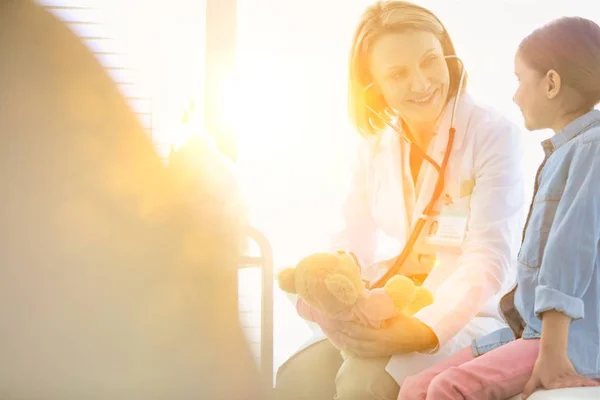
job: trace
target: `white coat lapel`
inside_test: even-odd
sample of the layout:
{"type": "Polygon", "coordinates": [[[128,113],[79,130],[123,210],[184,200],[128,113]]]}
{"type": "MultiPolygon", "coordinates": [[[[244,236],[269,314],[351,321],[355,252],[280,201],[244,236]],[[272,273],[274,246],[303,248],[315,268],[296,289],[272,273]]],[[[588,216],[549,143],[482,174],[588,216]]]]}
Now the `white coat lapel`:
{"type": "Polygon", "coordinates": [[[387,182],[394,182],[393,186],[386,188],[387,192],[383,195],[379,195],[372,201],[377,201],[377,205],[376,209],[387,214],[378,216],[385,220],[388,224],[387,233],[402,242],[406,241],[408,237],[410,219],[414,205],[414,197],[413,188],[408,187],[405,181],[404,166],[405,162],[404,158],[405,146],[404,140],[399,137],[398,133],[390,128],[383,132],[378,144],[376,153],[373,161],[377,176],[387,182]]]}
{"type": "MultiPolygon", "coordinates": [[[[420,186],[413,213],[411,223],[411,228],[421,216],[423,211],[429,202],[433,194],[438,177],[438,172],[430,163],[424,160],[422,165],[417,184],[420,186]]],[[[429,147],[428,154],[437,164],[441,166],[447,147],[452,113],[455,101],[451,100],[446,107],[438,126],[437,133],[429,147]]],[[[473,105],[471,97],[465,94],[459,97],[459,103],[454,120],[454,126],[456,130],[455,137],[452,149],[452,156],[449,163],[454,159],[460,159],[460,151],[473,105]]],[[[449,177],[447,172],[444,182],[448,182],[449,177]]]]}

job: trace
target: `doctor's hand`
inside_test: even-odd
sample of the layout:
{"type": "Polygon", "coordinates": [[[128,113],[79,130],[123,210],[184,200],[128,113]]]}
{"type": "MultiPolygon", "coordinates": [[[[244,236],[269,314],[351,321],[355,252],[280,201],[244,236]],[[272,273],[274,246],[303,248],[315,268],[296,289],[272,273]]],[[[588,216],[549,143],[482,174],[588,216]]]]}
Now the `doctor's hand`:
{"type": "Polygon", "coordinates": [[[344,327],[340,333],[341,339],[345,349],[359,357],[367,358],[388,356],[419,351],[424,351],[435,348],[438,342],[436,336],[428,326],[416,319],[405,315],[400,314],[386,323],[384,327],[378,329],[365,326],[351,322],[343,322],[344,327]]]}

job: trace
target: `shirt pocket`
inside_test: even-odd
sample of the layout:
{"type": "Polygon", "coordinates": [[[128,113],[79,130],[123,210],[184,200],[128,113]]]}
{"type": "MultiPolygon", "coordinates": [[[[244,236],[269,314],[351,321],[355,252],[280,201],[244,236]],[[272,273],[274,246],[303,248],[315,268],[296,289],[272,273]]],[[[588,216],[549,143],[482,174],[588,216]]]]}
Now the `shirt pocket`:
{"type": "Polygon", "coordinates": [[[526,230],[524,240],[521,246],[518,256],[519,263],[527,267],[536,269],[540,267],[548,238],[559,202],[559,199],[553,196],[547,198],[542,200],[535,200],[533,204],[526,230]]]}
{"type": "Polygon", "coordinates": [[[446,170],[445,177],[444,188],[439,201],[440,205],[444,205],[447,200],[451,201],[451,207],[454,211],[469,214],[471,207],[471,198],[475,188],[476,183],[473,169],[463,160],[450,160],[454,162],[449,162],[446,170]]]}

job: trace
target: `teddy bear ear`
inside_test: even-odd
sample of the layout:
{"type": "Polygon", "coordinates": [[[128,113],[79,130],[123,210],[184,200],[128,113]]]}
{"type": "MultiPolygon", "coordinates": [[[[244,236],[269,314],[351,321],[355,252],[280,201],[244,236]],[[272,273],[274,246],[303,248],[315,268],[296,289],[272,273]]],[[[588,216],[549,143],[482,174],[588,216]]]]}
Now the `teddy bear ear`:
{"type": "Polygon", "coordinates": [[[280,288],[284,291],[288,293],[295,294],[297,293],[296,289],[295,280],[295,268],[286,268],[278,273],[278,284],[280,288]]]}
{"type": "Polygon", "coordinates": [[[341,274],[333,274],[324,278],[324,284],[330,294],[342,303],[348,305],[353,305],[358,300],[359,294],[356,285],[347,277],[341,274]]]}

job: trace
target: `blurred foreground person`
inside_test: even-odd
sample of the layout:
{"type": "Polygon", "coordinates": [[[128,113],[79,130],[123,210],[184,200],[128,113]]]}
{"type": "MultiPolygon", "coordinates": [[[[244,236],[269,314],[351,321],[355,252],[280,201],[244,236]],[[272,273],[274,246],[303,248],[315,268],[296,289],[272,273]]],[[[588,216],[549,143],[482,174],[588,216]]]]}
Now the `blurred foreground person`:
{"type": "MultiPolygon", "coordinates": [[[[27,0],[0,0],[0,180],[3,186],[0,201],[0,399],[70,400],[203,399],[262,399],[259,376],[238,324],[236,266],[241,251],[243,219],[232,179],[216,182],[203,169],[214,159],[200,155],[205,162],[193,165],[183,156],[165,168],[123,97],[97,61],[72,32],[44,9],[27,0]]],[[[194,146],[209,152],[210,147],[194,146]]]]}

